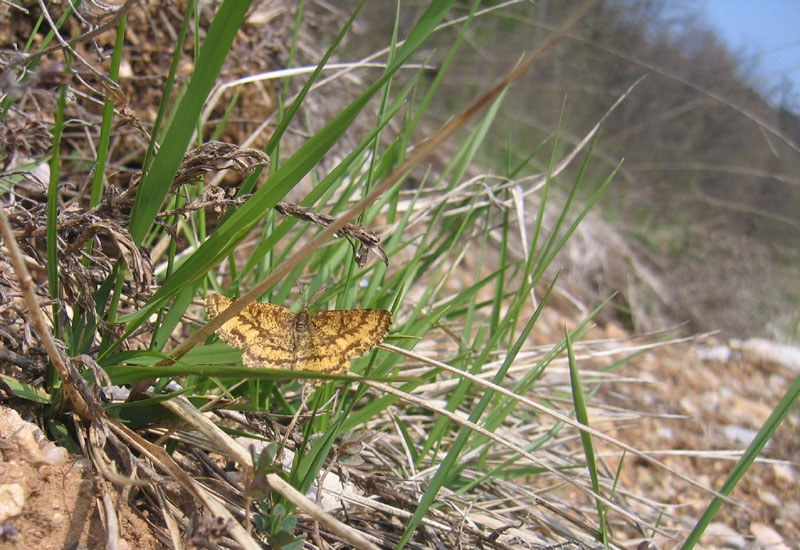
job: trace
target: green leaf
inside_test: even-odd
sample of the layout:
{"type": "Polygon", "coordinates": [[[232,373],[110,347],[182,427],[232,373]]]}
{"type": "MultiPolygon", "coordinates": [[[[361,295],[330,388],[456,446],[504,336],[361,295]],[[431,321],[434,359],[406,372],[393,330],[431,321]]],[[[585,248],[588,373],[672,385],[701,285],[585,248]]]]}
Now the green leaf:
{"type": "MultiPolygon", "coordinates": [[[[269,180],[257,190],[247,202],[224,222],[176,271],[153,296],[145,307],[140,310],[121,317],[119,321],[129,323],[125,332],[129,334],[157,309],[183,288],[200,280],[244,239],[265,212],[273,208],[277,202],[313,168],[339,139],[375,94],[403,64],[428,35],[420,29],[432,29],[442,18],[452,1],[433,2],[415,27],[391,64],[383,75],[361,95],[308,141],[291,157],[273,173],[269,180]],[[429,19],[434,16],[438,18],[435,22],[429,19]]],[[[157,157],[153,169],[154,173],[163,151],[157,157]]]]}
{"type": "Polygon", "coordinates": [[[12,391],[14,396],[38,403],[48,404],[52,403],[52,398],[47,393],[28,384],[19,381],[15,378],[6,375],[0,374],[0,378],[12,391]]]}

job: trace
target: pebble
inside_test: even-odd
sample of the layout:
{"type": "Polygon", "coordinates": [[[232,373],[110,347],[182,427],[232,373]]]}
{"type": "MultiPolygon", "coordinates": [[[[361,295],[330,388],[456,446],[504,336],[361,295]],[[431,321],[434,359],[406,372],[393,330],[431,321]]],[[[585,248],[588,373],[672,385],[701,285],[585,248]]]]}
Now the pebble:
{"type": "Polygon", "coordinates": [[[773,464],[772,467],[773,472],[776,478],[784,482],[789,483],[793,483],[797,482],[797,476],[794,469],[790,466],[785,464],[773,464]]]}
{"type": "Polygon", "coordinates": [[[758,432],[741,426],[732,425],[728,425],[723,428],[723,432],[726,438],[734,442],[737,442],[746,445],[750,443],[756,436],[758,432]]]}
{"type": "Polygon", "coordinates": [[[714,547],[735,550],[744,550],[747,545],[747,541],[745,537],[730,527],[722,523],[712,523],[707,528],[704,534],[705,542],[713,541],[714,547]]]}
{"type": "Polygon", "coordinates": [[[743,342],[734,340],[730,342],[731,347],[740,350],[747,360],[757,364],[762,362],[769,363],[773,363],[785,366],[795,372],[800,372],[800,348],[792,346],[781,344],[764,339],[756,338],[752,338],[743,342]]]}
{"type": "Polygon", "coordinates": [[[716,345],[718,346],[705,347],[701,347],[696,350],[699,358],[702,360],[712,362],[726,362],[730,360],[732,356],[732,350],[726,345],[716,345]]]}
{"type": "Polygon", "coordinates": [[[23,486],[17,483],[0,484],[0,521],[5,521],[8,519],[21,514],[25,503],[25,492],[23,486]]]}
{"type": "Polygon", "coordinates": [[[750,530],[755,537],[758,548],[773,550],[790,550],[789,546],[785,544],[780,534],[772,528],[762,523],[751,523],[750,530]]]}

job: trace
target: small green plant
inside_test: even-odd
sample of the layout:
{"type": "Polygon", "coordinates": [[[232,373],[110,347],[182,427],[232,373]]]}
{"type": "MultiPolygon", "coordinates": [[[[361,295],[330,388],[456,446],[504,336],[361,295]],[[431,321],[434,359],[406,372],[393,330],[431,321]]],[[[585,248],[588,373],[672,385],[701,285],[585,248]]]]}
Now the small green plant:
{"type": "Polygon", "coordinates": [[[262,508],[263,515],[261,514],[255,515],[253,519],[256,526],[260,531],[266,534],[267,542],[273,548],[278,548],[284,550],[298,550],[304,547],[305,542],[304,538],[293,535],[297,522],[296,518],[288,514],[285,508],[282,504],[276,504],[273,506],[262,508]]]}

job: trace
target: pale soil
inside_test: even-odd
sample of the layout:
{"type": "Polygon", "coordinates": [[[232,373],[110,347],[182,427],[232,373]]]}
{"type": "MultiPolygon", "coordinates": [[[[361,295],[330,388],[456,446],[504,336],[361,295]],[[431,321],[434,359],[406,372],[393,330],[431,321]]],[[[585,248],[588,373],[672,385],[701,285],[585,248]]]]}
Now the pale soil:
{"type": "Polygon", "coordinates": [[[71,548],[106,548],[105,542],[108,525],[103,508],[103,493],[107,494],[116,513],[119,536],[119,549],[150,549],[163,548],[140,513],[126,502],[120,500],[120,492],[95,472],[87,459],[77,456],[54,452],[38,430],[31,424],[22,421],[16,411],[0,406],[0,530],[0,548],[26,550],[33,548],[40,550],[71,548]]]}
{"type": "MultiPolygon", "coordinates": [[[[739,456],[723,458],[704,456],[704,452],[743,451],[754,434],[758,431],[798,374],[788,366],[746,357],[737,352],[724,361],[705,361],[699,357],[710,349],[700,345],[679,345],[648,354],[624,368],[623,373],[653,381],[645,386],[622,383],[608,389],[602,399],[626,409],[641,411],[645,416],[611,435],[641,450],[662,451],[686,451],[684,455],[658,457],[668,465],[711,488],[719,491],[739,456]],[[681,416],[674,418],[657,417],[664,414],[681,416]]],[[[774,529],[782,538],[786,548],[800,548],[800,480],[798,476],[800,453],[800,411],[795,407],[763,451],[761,458],[775,460],[755,463],[730,495],[740,507],[724,504],[717,516],[714,530],[721,535],[713,538],[708,532],[701,541],[709,548],[736,548],[744,541],[747,548],[762,548],[774,529]]],[[[635,489],[638,494],[662,502],[676,503],[673,514],[676,521],[665,518],[664,524],[691,526],[707,507],[709,496],[629,456],[622,474],[622,486],[635,489]]],[[[726,350],[727,345],[713,349],[726,350]]]]}

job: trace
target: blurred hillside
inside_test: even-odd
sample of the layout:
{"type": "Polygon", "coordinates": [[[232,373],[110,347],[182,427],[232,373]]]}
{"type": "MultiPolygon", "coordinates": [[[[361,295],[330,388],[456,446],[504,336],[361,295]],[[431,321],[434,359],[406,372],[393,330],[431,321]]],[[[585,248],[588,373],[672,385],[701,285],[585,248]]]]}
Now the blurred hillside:
{"type": "MultiPolygon", "coordinates": [[[[570,38],[561,42],[511,90],[493,127],[493,135],[484,161],[486,170],[504,174],[536,152],[522,174],[546,171],[563,106],[558,146],[560,155],[575,145],[632,84],[645,77],[605,122],[588,174],[599,185],[604,174],[623,159],[622,168],[602,201],[598,214],[622,241],[597,231],[594,241],[615,249],[621,245],[636,256],[635,263],[660,280],[650,288],[661,307],[642,305],[642,298],[625,295],[631,278],[641,275],[619,264],[613,249],[593,266],[564,265],[574,282],[585,270],[584,290],[599,300],[620,289],[617,314],[623,322],[639,329],[660,328],[688,320],[693,330],[722,330],[725,336],[762,336],[795,341],[800,334],[800,280],[797,276],[800,254],[800,118],[787,109],[769,105],[739,75],[745,69],[710,30],[702,26],[694,4],[643,0],[601,2],[570,38]]],[[[505,3],[476,17],[445,80],[438,111],[445,120],[539,42],[580,2],[505,3]]],[[[380,49],[391,34],[394,14],[384,3],[369,3],[360,19],[360,40],[351,42],[345,52],[352,61],[380,49]]],[[[441,47],[419,60],[438,66],[457,32],[446,30],[434,35],[441,47]]],[[[556,180],[565,187],[571,185],[576,164],[556,180]]],[[[410,24],[418,14],[404,10],[410,24]]]]}

